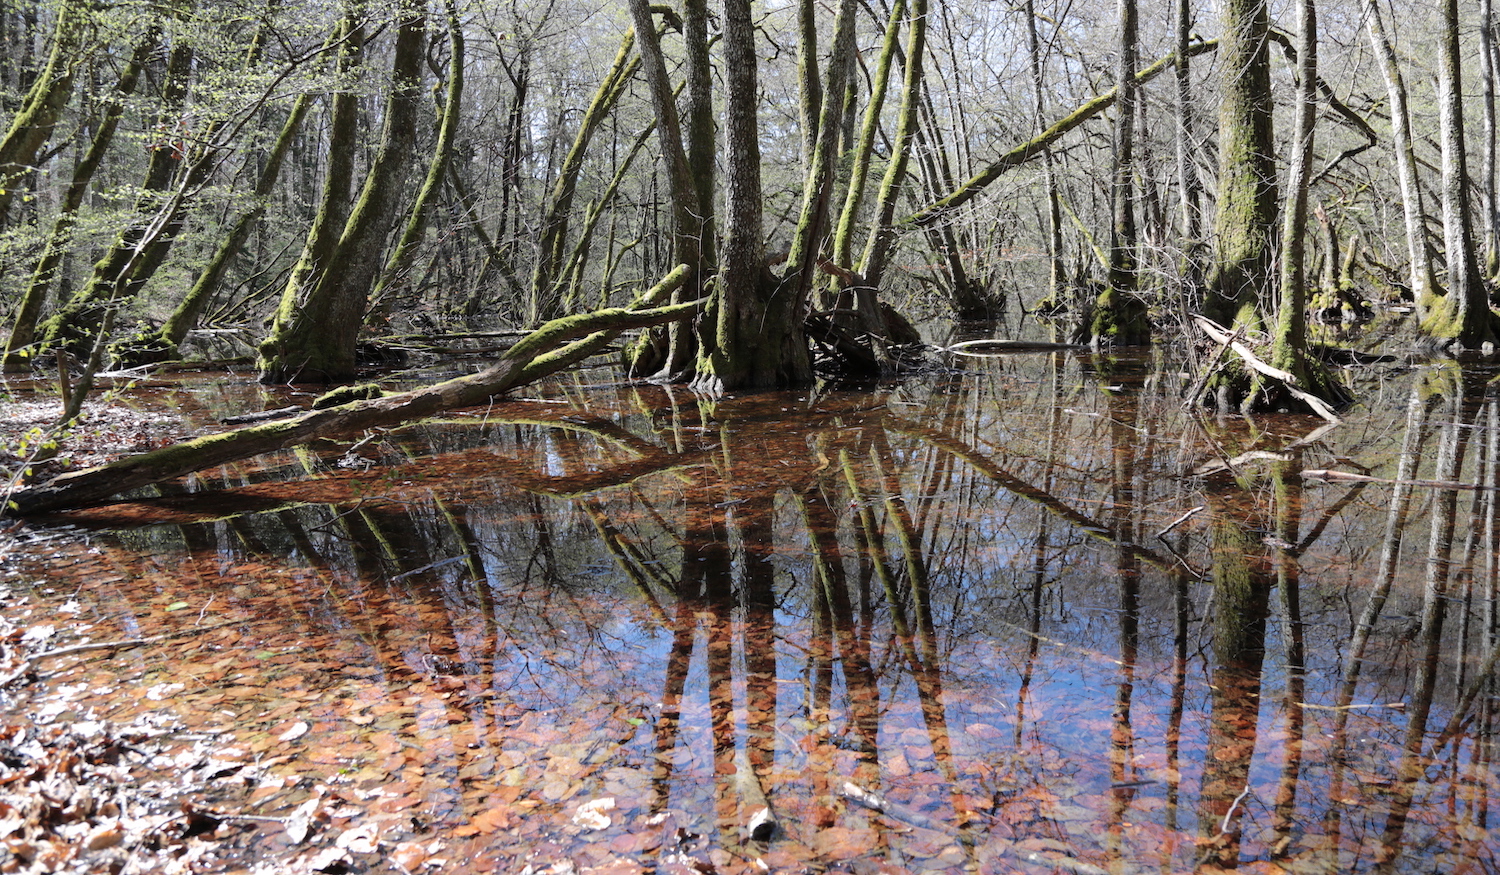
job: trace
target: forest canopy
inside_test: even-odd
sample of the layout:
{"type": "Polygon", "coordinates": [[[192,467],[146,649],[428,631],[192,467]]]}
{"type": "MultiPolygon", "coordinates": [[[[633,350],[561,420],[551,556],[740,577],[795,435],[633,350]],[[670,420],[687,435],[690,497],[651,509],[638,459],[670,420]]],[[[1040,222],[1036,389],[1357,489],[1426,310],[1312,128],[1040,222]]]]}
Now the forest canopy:
{"type": "Polygon", "coordinates": [[[525,329],[631,301],[685,264],[672,304],[702,301],[688,316],[644,334],[628,353],[631,373],[714,391],[808,384],[818,368],[891,375],[914,334],[907,317],[1044,317],[1058,339],[1109,346],[1201,334],[1194,325],[1218,323],[1266,366],[1216,378],[1219,403],[1286,403],[1278,381],[1336,405],[1346,398],[1316,356],[1307,321],[1347,326],[1395,310],[1435,349],[1491,350],[1496,331],[1491,299],[1500,266],[1495,117],[1496,52],[1491,4],[1435,0],[1397,9],[1382,0],[1104,2],[865,0],[648,4],[645,0],[246,0],[242,2],[33,0],[0,4],[0,283],[6,313],[4,369],[131,367],[190,357],[253,356],[263,382],[340,382],[352,379],[382,338],[525,329]]]}

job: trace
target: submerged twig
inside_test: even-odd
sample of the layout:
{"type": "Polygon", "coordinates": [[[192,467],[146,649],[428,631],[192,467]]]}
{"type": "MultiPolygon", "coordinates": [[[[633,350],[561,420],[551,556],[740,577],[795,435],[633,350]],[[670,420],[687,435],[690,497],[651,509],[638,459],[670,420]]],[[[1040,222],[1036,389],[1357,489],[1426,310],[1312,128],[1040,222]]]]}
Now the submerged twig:
{"type": "Polygon", "coordinates": [[[844,782],[839,789],[839,795],[873,811],[884,814],[894,819],[920,828],[944,833],[951,836],[957,836],[960,832],[952,826],[913,809],[890,800],[874,792],[862,788],[850,782],[844,782]]]}

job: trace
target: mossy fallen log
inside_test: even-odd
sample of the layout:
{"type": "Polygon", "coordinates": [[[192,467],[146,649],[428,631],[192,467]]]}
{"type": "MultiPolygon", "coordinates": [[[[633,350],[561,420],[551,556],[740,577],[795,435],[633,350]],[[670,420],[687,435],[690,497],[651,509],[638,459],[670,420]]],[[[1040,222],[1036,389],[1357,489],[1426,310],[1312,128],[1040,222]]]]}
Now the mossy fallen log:
{"type": "Polygon", "coordinates": [[[493,397],[567,367],[599,351],[623,331],[688,318],[699,312],[704,300],[654,307],[680,286],[688,275],[687,266],[679,266],[631,307],[608,308],[553,320],[532,331],[486,370],[400,393],[353,401],[283,419],[205,436],[94,467],[60,475],[46,482],[14,491],[5,502],[4,516],[26,516],[100,503],[119,493],[193,473],[203,469],[314,441],[422,419],[446,410],[483,404],[493,397]]]}

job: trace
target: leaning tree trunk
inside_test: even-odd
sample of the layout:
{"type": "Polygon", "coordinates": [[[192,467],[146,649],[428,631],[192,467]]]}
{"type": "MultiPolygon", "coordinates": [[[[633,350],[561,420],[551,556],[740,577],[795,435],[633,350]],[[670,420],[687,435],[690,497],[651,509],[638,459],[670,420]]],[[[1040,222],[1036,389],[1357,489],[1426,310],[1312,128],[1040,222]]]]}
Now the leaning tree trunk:
{"type": "MultiPolygon", "coordinates": [[[[169,189],[187,157],[184,144],[164,140],[153,143],[136,207],[137,217],[117,238],[95,265],[89,281],[40,327],[39,335],[44,347],[61,346],[80,358],[87,357],[107,311],[113,310],[137,294],[164,259],[169,242],[181,227],[181,212],[186,206],[186,198],[173,198],[179,213],[163,220],[158,208],[162,193],[169,189]],[[153,240],[145,241],[149,228],[155,232],[153,240]]],[[[187,98],[196,54],[191,44],[182,42],[172,49],[162,93],[162,108],[158,117],[161,128],[171,132],[187,98]]],[[[201,154],[188,164],[194,179],[176,187],[181,191],[206,176],[208,157],[201,154]]]]}
{"type": "Polygon", "coordinates": [[[253,206],[239,215],[222,237],[217,248],[199,273],[192,287],[158,329],[145,329],[121,344],[114,351],[117,366],[126,368],[167,361],[176,356],[179,347],[190,331],[195,328],[202,313],[219,289],[231,263],[241,252],[260,218],[266,212],[266,201],[274,187],[291,146],[314,99],[310,92],[304,92],[296,98],[276,140],[263,158],[264,162],[253,192],[253,206]]]}
{"type": "MultiPolygon", "coordinates": [[[[115,363],[120,367],[131,367],[162,362],[173,358],[185,337],[197,324],[199,316],[218,290],[231,262],[240,253],[259,219],[266,211],[266,203],[275,185],[302,122],[314,99],[312,93],[303,91],[296,97],[275,141],[262,158],[262,164],[252,196],[252,206],[238,216],[223,235],[217,248],[199,273],[193,285],[159,328],[144,327],[114,348],[115,363]]],[[[269,29],[264,27],[258,33],[247,68],[258,61],[269,29]]],[[[336,31],[322,47],[329,50],[341,32],[336,31]]]]}
{"type": "Polygon", "coordinates": [[[79,0],[65,0],[58,12],[52,36],[52,48],[45,66],[36,77],[0,142],[0,228],[7,227],[10,208],[17,192],[23,188],[19,181],[33,172],[39,154],[50,137],[62,111],[71,98],[75,73],[79,63],[78,55],[88,14],[85,4],[79,0]]]}
{"type": "Polygon", "coordinates": [[[9,372],[29,370],[33,360],[31,345],[36,341],[38,322],[59,266],[72,244],[76,216],[96,172],[112,143],[125,107],[125,98],[133,94],[146,63],[159,41],[162,29],[153,26],[137,48],[118,80],[114,95],[100,120],[87,151],[75,166],[42,254],[32,270],[31,277],[16,313],[4,353],[3,370],[9,372]]]}
{"type": "MultiPolygon", "coordinates": [[[[335,246],[325,259],[311,264],[304,279],[294,273],[284,293],[269,337],[260,345],[260,378],[262,382],[327,382],[351,379],[356,374],[356,346],[368,304],[368,297],[383,262],[382,255],[404,187],[407,164],[413,148],[423,59],[425,12],[421,6],[407,2],[402,10],[393,54],[392,85],[386,101],[380,149],[335,246]]],[[[331,152],[356,149],[351,128],[344,139],[331,141],[331,152]]]]}

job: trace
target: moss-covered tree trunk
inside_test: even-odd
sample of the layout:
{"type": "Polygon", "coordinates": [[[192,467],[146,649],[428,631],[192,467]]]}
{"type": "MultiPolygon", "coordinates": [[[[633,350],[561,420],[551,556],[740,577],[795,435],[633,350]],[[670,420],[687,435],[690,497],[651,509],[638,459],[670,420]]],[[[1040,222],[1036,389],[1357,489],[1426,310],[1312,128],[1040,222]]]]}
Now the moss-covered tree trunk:
{"type": "MultiPolygon", "coordinates": [[[[799,217],[790,242],[786,272],[782,281],[783,288],[804,303],[814,281],[819,259],[823,257],[830,228],[830,218],[840,155],[841,127],[851,59],[854,48],[854,0],[841,0],[837,7],[837,17],[825,75],[823,79],[824,93],[811,160],[805,169],[803,193],[799,217]]],[[[804,31],[798,37],[809,41],[814,36],[804,31]]]]}
{"type": "Polygon", "coordinates": [[[537,328],[505,352],[496,363],[481,371],[398,394],[323,405],[290,418],[211,435],[129,457],[98,467],[70,472],[10,494],[0,515],[20,516],[100,503],[113,495],[225,463],[326,438],[359,433],[365,429],[394,426],[428,417],[444,410],[481,404],[493,397],[574,364],[600,351],[625,330],[691,317],[699,302],[659,306],[660,302],[682,285],[690,271],[681,265],[629,307],[601,310],[555,320],[537,328]]]}
{"type": "MultiPolygon", "coordinates": [[[[297,262],[293,266],[282,293],[281,308],[272,327],[272,336],[281,331],[290,332],[301,294],[315,289],[323,272],[329,268],[342,229],[348,218],[356,152],[352,145],[357,141],[360,117],[358,95],[350,88],[341,88],[330,95],[326,136],[330,144],[317,211],[305,237],[297,262]]],[[[346,12],[338,28],[341,44],[337,66],[340,78],[351,79],[363,63],[366,33],[363,21],[346,12]]]]}
{"type": "Polygon", "coordinates": [[[426,174],[409,209],[401,235],[382,268],[370,297],[377,306],[386,306],[385,298],[391,288],[404,280],[425,234],[431,209],[441,190],[453,152],[463,105],[464,90],[465,42],[462,25],[453,6],[453,0],[447,0],[446,12],[449,40],[448,74],[439,111],[438,131],[426,174]]]}
{"type": "MultiPolygon", "coordinates": [[[[136,295],[165,259],[171,240],[182,227],[182,215],[188,199],[180,197],[164,198],[188,157],[183,144],[165,138],[151,144],[151,150],[136,205],[137,218],[119,234],[95,265],[89,280],[57,312],[40,326],[39,338],[44,347],[62,346],[79,358],[87,358],[105,314],[136,295]],[[162,214],[163,202],[172,205],[173,214],[162,214]]],[[[161,96],[158,130],[175,131],[193,74],[195,51],[190,43],[180,40],[170,53],[161,96]]],[[[184,191],[203,180],[207,173],[208,157],[199,152],[189,164],[191,177],[177,180],[177,189],[184,191]]]]}
{"type": "MultiPolygon", "coordinates": [[[[116,364],[121,367],[132,367],[166,361],[176,356],[178,348],[187,335],[198,323],[199,317],[218,291],[231,263],[241,252],[257,222],[265,213],[267,201],[274,188],[303,121],[315,98],[312,92],[303,91],[295,98],[275,140],[262,158],[261,168],[253,190],[252,205],[231,222],[213,253],[200,270],[191,287],[159,328],[144,326],[129,338],[116,345],[113,351],[116,364]]],[[[325,51],[331,48],[343,31],[337,29],[324,46],[325,51]]],[[[268,28],[261,28],[258,43],[266,37],[268,28]]],[[[252,50],[252,61],[258,57],[258,50],[252,50]]]]}
{"type": "Polygon", "coordinates": [[[1216,243],[1205,312],[1230,328],[1262,326],[1260,304],[1270,292],[1273,279],[1273,251],[1277,203],[1275,153],[1272,132],[1273,95],[1271,90],[1266,0],[1224,0],[1221,68],[1227,71],[1222,83],[1219,123],[1219,188],[1215,228],[1216,243]]]}
{"type": "Polygon", "coordinates": [[[80,60],[79,53],[87,25],[87,4],[79,0],[65,0],[58,10],[51,39],[52,47],[45,65],[36,77],[0,141],[0,229],[8,225],[11,206],[24,178],[35,170],[38,156],[51,135],[63,110],[72,97],[75,73],[80,60]]]}
{"type": "Polygon", "coordinates": [[[876,64],[869,100],[865,107],[863,120],[851,156],[850,178],[832,247],[832,262],[841,267],[853,269],[853,238],[863,202],[877,135],[880,131],[882,114],[889,85],[890,72],[900,44],[901,26],[906,16],[906,0],[895,0],[891,7],[882,41],[881,51],[876,64]]]}
{"type": "Polygon", "coordinates": [[[1390,104],[1391,126],[1402,202],[1409,261],[1411,293],[1418,308],[1425,308],[1432,299],[1435,283],[1431,258],[1424,225],[1423,191],[1417,176],[1417,167],[1405,83],[1395,51],[1385,31],[1382,11],[1376,0],[1364,0],[1362,10],[1368,36],[1387,87],[1390,104]]]}
{"type": "Polygon", "coordinates": [[[791,295],[778,293],[778,284],[765,265],[758,113],[759,92],[755,32],[749,0],[725,0],[723,28],[723,73],[726,85],[724,138],[725,148],[725,223],[720,269],[710,311],[712,321],[697,363],[694,387],[713,394],[728,390],[802,384],[811,380],[811,365],[798,301],[791,295]]]}
{"type": "MultiPolygon", "coordinates": [[[[896,242],[895,212],[898,198],[907,175],[907,168],[917,128],[923,89],[928,12],[928,0],[912,0],[907,26],[907,37],[905,49],[905,70],[900,111],[895,135],[890,148],[891,153],[878,195],[876,213],[859,266],[867,286],[879,289],[896,242]]],[[[861,306],[868,324],[870,318],[878,318],[878,312],[870,312],[870,306],[861,306]]]]}
{"type": "Polygon", "coordinates": [[[31,347],[37,337],[38,322],[59,267],[73,240],[72,232],[78,211],[96,172],[112,144],[125,108],[125,98],[134,93],[147,61],[159,42],[161,29],[154,26],[138,46],[118,79],[114,93],[98,123],[88,149],[75,166],[41,256],[35,264],[13,321],[4,352],[3,368],[7,373],[30,369],[33,359],[31,347]]]}
{"type": "Polygon", "coordinates": [[[1493,352],[1496,339],[1496,319],[1489,306],[1487,290],[1480,274],[1470,209],[1468,162],[1465,130],[1457,0],[1437,0],[1440,27],[1438,91],[1442,157],[1442,192],[1445,250],[1447,265],[1447,290],[1440,296],[1433,296],[1423,310],[1422,329],[1429,337],[1463,348],[1493,352]]]}
{"type": "Polygon", "coordinates": [[[253,194],[254,204],[236,218],[223,235],[218,246],[198,274],[192,286],[158,329],[145,328],[115,348],[116,363],[122,367],[132,367],[166,361],[176,356],[180,344],[197,324],[202,313],[219,289],[231,263],[240,253],[266,208],[266,201],[274,187],[292,143],[314,99],[310,92],[304,92],[296,98],[276,140],[266,154],[253,194]]]}
{"type": "MultiPolygon", "coordinates": [[[[330,382],[351,379],[356,373],[356,346],[368,305],[368,297],[381,268],[386,239],[395,223],[415,136],[423,58],[425,9],[415,1],[401,4],[392,62],[392,81],[384,107],[384,124],[378,153],[335,244],[328,247],[326,257],[320,257],[323,232],[332,230],[332,215],[320,215],[301,259],[286,287],[268,338],[260,346],[259,368],[261,382],[330,382]]],[[[330,156],[357,149],[353,118],[335,119],[336,130],[330,134],[330,156]]],[[[343,109],[357,112],[357,107],[343,107],[342,95],[336,101],[335,116],[343,109]]]]}
{"type": "Polygon", "coordinates": [[[1117,59],[1113,173],[1111,188],[1112,221],[1106,285],[1095,301],[1089,336],[1094,345],[1110,343],[1133,345],[1149,341],[1146,306],[1138,294],[1138,239],[1135,204],[1135,182],[1134,133],[1139,90],[1136,80],[1138,15],[1135,0],[1118,0],[1119,53],[1117,59]]]}
{"type": "MultiPolygon", "coordinates": [[[[1085,101],[1037,135],[1003,153],[973,176],[943,196],[932,201],[904,219],[901,223],[926,227],[940,224],[950,217],[954,211],[973,200],[992,184],[1006,174],[1040,156],[1063,137],[1111,108],[1117,99],[1118,89],[1112,89],[1085,101]]],[[[1138,72],[1135,77],[1136,85],[1145,85],[1175,63],[1177,55],[1173,53],[1152,63],[1138,72]]],[[[1221,40],[1206,40],[1193,43],[1188,51],[1190,56],[1221,49],[1221,40]]],[[[1261,55],[1265,57],[1264,38],[1261,55]]],[[[1248,0],[1234,0],[1242,4],[1248,0]]]]}

